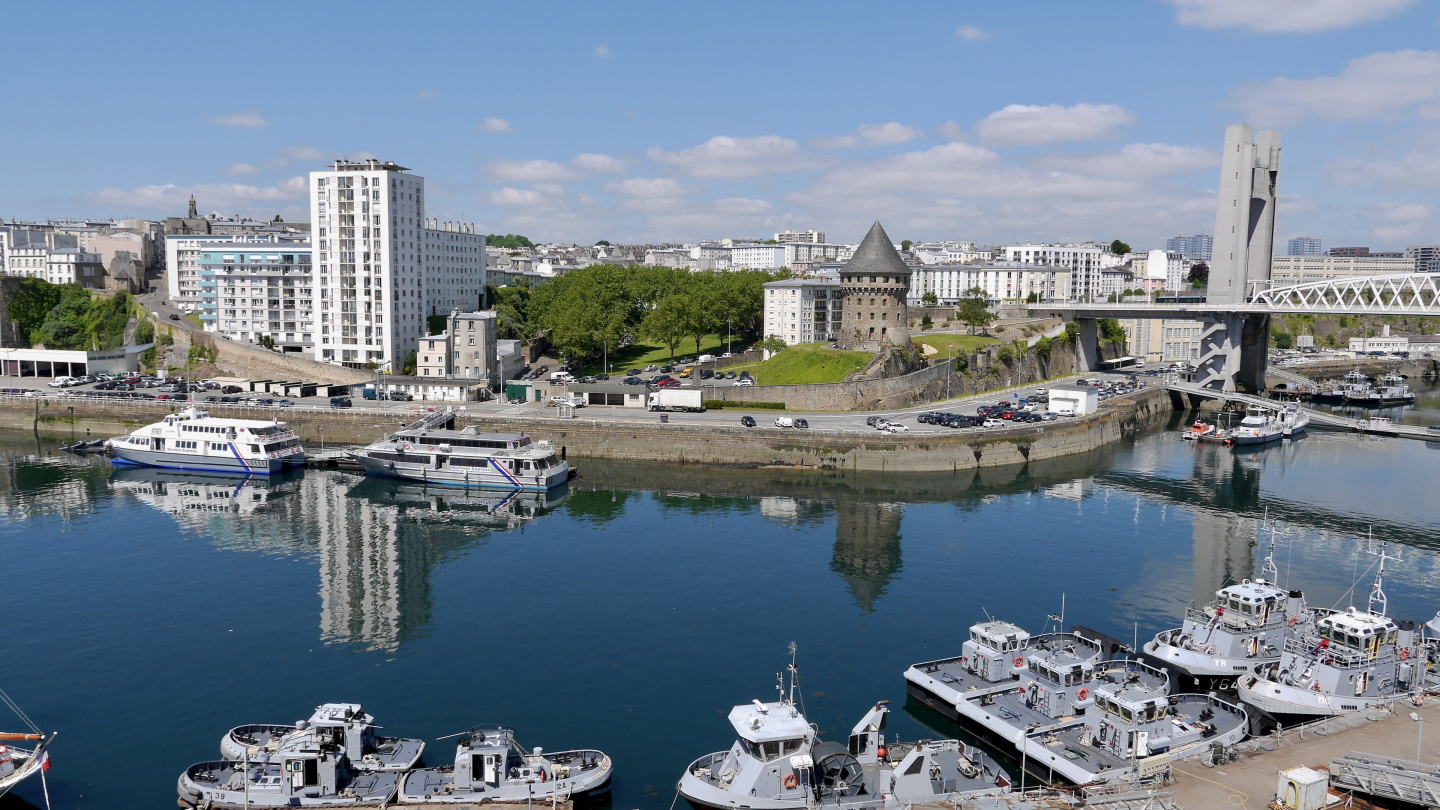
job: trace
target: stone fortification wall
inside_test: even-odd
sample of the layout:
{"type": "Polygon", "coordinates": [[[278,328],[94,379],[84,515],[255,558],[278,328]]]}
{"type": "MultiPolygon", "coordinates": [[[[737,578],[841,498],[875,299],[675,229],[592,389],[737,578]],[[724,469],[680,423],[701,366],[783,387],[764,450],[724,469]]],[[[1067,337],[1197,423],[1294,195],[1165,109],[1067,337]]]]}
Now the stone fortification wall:
{"type": "Polygon", "coordinates": [[[0,347],[7,348],[30,348],[28,336],[21,334],[18,325],[8,317],[10,297],[21,282],[21,278],[0,278],[0,347]]]}
{"type": "MultiPolygon", "coordinates": [[[[1044,424],[910,436],[864,431],[802,430],[659,422],[653,415],[641,414],[612,421],[473,414],[460,417],[459,425],[477,424],[487,431],[520,432],[552,441],[572,457],[710,464],[744,467],[808,468],[841,471],[937,472],[1008,465],[1091,452],[1132,435],[1143,425],[1171,409],[1159,389],[1105,403],[1098,415],[1044,424]]],[[[60,401],[0,401],[0,427],[35,429],[64,439],[106,437],[156,421],[171,409],[162,404],[68,405],[60,401]]],[[[327,445],[368,443],[414,418],[414,414],[356,409],[347,411],[286,410],[281,418],[313,450],[322,440],[327,445]]],[[[276,411],[266,408],[226,408],[224,413],[242,418],[272,419],[276,411]]]]}
{"type": "MultiPolygon", "coordinates": [[[[366,369],[355,369],[315,361],[297,354],[285,354],[232,340],[214,333],[202,333],[216,349],[217,355],[215,365],[227,375],[254,379],[297,380],[337,383],[357,383],[370,381],[375,378],[374,372],[366,369]]],[[[182,365],[190,344],[191,331],[175,327],[172,332],[176,341],[175,350],[169,353],[171,364],[182,365]]],[[[165,322],[157,322],[159,329],[165,329],[165,322]]]]}
{"type": "Polygon", "coordinates": [[[785,402],[787,409],[837,411],[890,409],[911,406],[944,398],[947,388],[952,397],[1015,385],[1023,385],[1074,372],[1076,360],[1073,341],[1052,343],[1049,358],[1041,358],[1033,351],[1022,354],[1007,346],[1014,355],[1010,361],[1001,360],[1001,345],[991,346],[966,356],[942,360],[919,371],[889,378],[813,385],[727,386],[704,387],[704,399],[740,402],[785,402]]]}

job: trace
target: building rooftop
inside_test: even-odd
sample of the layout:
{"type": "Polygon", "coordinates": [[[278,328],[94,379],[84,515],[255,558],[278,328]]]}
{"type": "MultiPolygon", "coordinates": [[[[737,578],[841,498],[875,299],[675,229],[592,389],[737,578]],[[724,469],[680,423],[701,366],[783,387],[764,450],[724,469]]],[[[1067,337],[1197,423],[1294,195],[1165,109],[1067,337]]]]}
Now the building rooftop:
{"type": "Polygon", "coordinates": [[[877,273],[909,275],[912,271],[896,250],[893,243],[877,219],[848,262],[842,268],[842,273],[877,273]]]}
{"type": "Polygon", "coordinates": [[[334,161],[332,170],[339,171],[386,171],[405,172],[410,170],[406,167],[402,167],[393,162],[371,158],[363,161],[352,161],[341,159],[334,161]]]}

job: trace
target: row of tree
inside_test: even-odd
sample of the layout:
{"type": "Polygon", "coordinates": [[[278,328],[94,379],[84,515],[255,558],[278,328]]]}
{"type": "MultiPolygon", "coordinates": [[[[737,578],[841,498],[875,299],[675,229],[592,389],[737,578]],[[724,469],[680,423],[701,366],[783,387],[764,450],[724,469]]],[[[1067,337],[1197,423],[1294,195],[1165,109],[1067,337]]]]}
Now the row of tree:
{"type": "Polygon", "coordinates": [[[125,331],[134,308],[132,299],[128,292],[122,290],[111,296],[96,295],[77,285],[56,285],[39,278],[27,278],[13,285],[8,292],[6,314],[17,326],[19,332],[33,345],[43,345],[51,349],[92,350],[117,348],[123,344],[125,331]]]}
{"type": "Polygon", "coordinates": [[[702,336],[728,330],[745,341],[759,336],[763,330],[764,284],[788,276],[787,271],[692,272],[678,268],[600,264],[576,270],[532,288],[522,287],[490,288],[489,296],[498,316],[501,337],[526,340],[543,330],[552,346],[569,359],[598,357],[637,340],[655,341],[669,349],[672,358],[682,342],[693,338],[698,353],[702,336]]]}

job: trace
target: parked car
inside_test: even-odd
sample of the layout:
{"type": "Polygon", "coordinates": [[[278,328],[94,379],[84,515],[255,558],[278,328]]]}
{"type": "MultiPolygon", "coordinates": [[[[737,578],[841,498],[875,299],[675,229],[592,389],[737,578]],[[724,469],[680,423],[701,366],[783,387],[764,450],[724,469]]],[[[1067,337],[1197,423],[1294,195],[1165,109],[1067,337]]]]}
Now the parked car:
{"type": "Polygon", "coordinates": [[[709,379],[714,378],[715,375],[713,371],[707,368],[701,370],[699,375],[701,379],[709,379]]]}
{"type": "Polygon", "coordinates": [[[755,384],[753,378],[747,377],[743,377],[739,379],[734,383],[738,386],[752,386],[755,384]]]}
{"type": "Polygon", "coordinates": [[[169,319],[173,321],[180,321],[180,316],[175,313],[169,313],[169,319]]]}
{"type": "Polygon", "coordinates": [[[226,385],[220,389],[223,394],[237,394],[242,393],[243,389],[241,387],[233,385],[226,385]]]}
{"type": "Polygon", "coordinates": [[[404,392],[391,392],[388,397],[393,401],[413,401],[414,399],[412,394],[404,392]]]}
{"type": "Polygon", "coordinates": [[[790,428],[795,427],[795,420],[789,417],[785,417],[777,417],[774,421],[774,426],[782,428],[790,428]]]}
{"type": "Polygon", "coordinates": [[[866,418],[865,425],[872,427],[878,426],[876,424],[884,420],[877,416],[871,416],[866,418]]]}
{"type": "Polygon", "coordinates": [[[649,364],[644,367],[642,371],[647,373],[654,372],[659,370],[659,366],[653,364],[649,364]]]}
{"type": "Polygon", "coordinates": [[[886,432],[893,433],[908,433],[908,426],[896,422],[887,422],[883,428],[886,432]]]}
{"type": "Polygon", "coordinates": [[[808,421],[803,418],[795,418],[794,421],[794,427],[798,429],[805,429],[809,428],[808,421]]]}
{"type": "Polygon", "coordinates": [[[1039,414],[1042,421],[1054,421],[1058,419],[1058,413],[1047,411],[1039,414]]]}
{"type": "Polygon", "coordinates": [[[627,376],[622,380],[622,384],[627,385],[643,385],[644,381],[638,377],[632,376],[627,376]]]}
{"type": "MultiPolygon", "coordinates": [[[[626,377],[632,377],[642,374],[641,370],[632,368],[626,371],[625,374],[626,377]]],[[[655,367],[651,366],[647,366],[644,370],[649,371],[655,367]]]]}
{"type": "Polygon", "coordinates": [[[1005,423],[998,419],[986,418],[983,423],[983,427],[990,428],[1003,427],[1005,423]]]}
{"type": "Polygon", "coordinates": [[[755,419],[752,416],[746,415],[741,417],[740,423],[746,427],[755,427],[757,423],[755,419]]]}
{"type": "Polygon", "coordinates": [[[737,373],[733,370],[728,372],[724,375],[727,380],[733,380],[737,378],[737,373]]]}
{"type": "Polygon", "coordinates": [[[352,408],[352,402],[350,398],[346,396],[336,396],[330,398],[330,407],[335,408],[352,408]]]}

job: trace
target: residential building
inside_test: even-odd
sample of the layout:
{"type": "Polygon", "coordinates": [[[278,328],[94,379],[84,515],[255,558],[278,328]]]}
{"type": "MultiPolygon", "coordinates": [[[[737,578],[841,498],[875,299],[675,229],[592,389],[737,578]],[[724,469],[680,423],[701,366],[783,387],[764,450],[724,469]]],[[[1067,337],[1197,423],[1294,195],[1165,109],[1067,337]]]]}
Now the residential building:
{"type": "Polygon", "coordinates": [[[1402,257],[1406,254],[1399,252],[1371,252],[1370,247],[1337,247],[1325,251],[1324,255],[1339,257],[1361,257],[1394,258],[1402,257]]]}
{"type": "Polygon", "coordinates": [[[1205,300],[1211,304],[1240,304],[1247,300],[1254,286],[1268,282],[1271,278],[1278,179],[1281,167],[1281,139],[1279,131],[1267,130],[1255,132],[1246,123],[1227,127],[1220,175],[1214,248],[1205,300]]]}
{"type": "MultiPolygon", "coordinates": [[[[1137,277],[1142,278],[1149,282],[1157,282],[1166,290],[1179,291],[1185,289],[1188,285],[1187,279],[1191,267],[1198,262],[1179,252],[1155,249],[1145,253],[1143,272],[1137,270],[1137,277]]],[[[1148,284],[1145,290],[1150,291],[1148,284]]]]}
{"type": "Polygon", "coordinates": [[[99,254],[80,248],[64,248],[49,251],[46,257],[46,272],[43,277],[52,284],[77,284],[89,289],[105,289],[105,266],[101,264],[99,254]]]}
{"type": "Polygon", "coordinates": [[[922,265],[945,264],[960,264],[986,262],[992,258],[990,249],[979,250],[974,242],[944,241],[946,242],[926,242],[913,245],[910,252],[916,261],[922,265]]]}
{"type": "Polygon", "coordinates": [[[836,340],[841,324],[840,282],[834,278],[818,279],[792,278],[764,284],[764,336],[778,335],[789,345],[818,342],[832,342],[836,340]]]}
{"type": "Polygon", "coordinates": [[[1288,240],[1287,247],[1287,255],[1294,256],[1308,256],[1323,255],[1321,239],[1309,237],[1299,237],[1288,240]]]}
{"type": "Polygon", "coordinates": [[[449,360],[449,334],[442,333],[435,335],[428,335],[419,339],[417,343],[415,376],[422,377],[448,377],[447,371],[449,360]]]}
{"type": "Polygon", "coordinates": [[[1178,236],[1167,239],[1165,248],[1167,252],[1177,253],[1192,260],[1209,262],[1212,258],[1214,238],[1207,234],[1197,234],[1193,236],[1178,236]]]}
{"type": "Polygon", "coordinates": [[[1274,256],[1271,274],[1271,285],[1282,286],[1341,278],[1378,275],[1407,274],[1414,271],[1417,262],[1411,258],[1378,257],[1372,254],[1368,256],[1345,257],[1337,256],[1274,256]]]}
{"type": "Polygon", "coordinates": [[[851,250],[851,246],[819,242],[794,242],[783,245],[784,250],[783,267],[791,267],[797,263],[815,264],[824,262],[841,261],[848,259],[851,250]]]}
{"type": "Polygon", "coordinates": [[[1400,336],[1391,336],[1387,334],[1381,336],[1363,337],[1349,337],[1348,347],[1350,351],[1359,352],[1372,352],[1401,353],[1411,351],[1410,337],[1400,336]]]}
{"type": "Polygon", "coordinates": [[[372,367],[393,373],[427,330],[424,323],[434,291],[427,283],[425,267],[425,179],[392,162],[369,159],[362,161],[336,160],[330,169],[309,173],[311,220],[314,237],[316,306],[314,325],[314,358],[353,367],[372,367]]]}
{"type": "Polygon", "coordinates": [[[715,270],[729,270],[732,266],[732,248],[722,245],[717,242],[704,242],[688,247],[689,261],[684,265],[693,270],[708,271],[715,270]]]}
{"type": "Polygon", "coordinates": [[[1032,293],[1038,301],[1061,301],[1069,299],[1072,274],[1070,268],[1051,266],[1030,266],[1015,262],[994,262],[978,265],[925,265],[912,267],[908,305],[920,306],[926,293],[934,293],[938,303],[949,305],[957,304],[967,291],[977,287],[985,291],[986,298],[996,303],[1007,301],[1026,301],[1032,293]]]}
{"type": "Polygon", "coordinates": [[[1127,352],[1149,364],[1198,361],[1200,354],[1200,335],[1204,327],[1200,321],[1151,318],[1120,318],[1120,324],[1126,335],[1127,352]]]}
{"type": "Polygon", "coordinates": [[[652,249],[646,253],[644,263],[651,266],[668,267],[679,269],[688,268],[689,264],[692,259],[692,250],[687,248],[668,248],[664,249],[652,249]]]}
{"type": "Polygon", "coordinates": [[[1414,272],[1421,273],[1440,273],[1440,245],[1432,245],[1430,246],[1410,246],[1405,249],[1404,256],[1413,262],[1414,272]]]}
{"type": "Polygon", "coordinates": [[[477,233],[472,223],[444,222],[432,219],[426,223],[424,234],[424,287],[429,307],[427,315],[440,315],[455,310],[469,311],[483,308],[486,282],[486,264],[485,235],[477,233]]]}
{"type": "Polygon", "coordinates": [[[774,241],[781,244],[804,243],[826,243],[826,234],[812,229],[804,231],[793,231],[787,230],[774,234],[774,241]]]}
{"type": "Polygon", "coordinates": [[[285,352],[304,353],[314,346],[315,283],[309,235],[295,234],[283,237],[254,235],[169,238],[166,242],[177,241],[177,254],[194,252],[193,265],[200,290],[198,313],[204,328],[238,341],[270,345],[285,352]],[[183,244],[188,240],[197,244],[198,250],[183,244]]]}
{"type": "Polygon", "coordinates": [[[527,365],[522,342],[518,340],[497,340],[498,363],[502,382],[519,378],[524,372],[527,365]]]}
{"type": "Polygon", "coordinates": [[[786,245],[740,244],[735,244],[731,247],[730,256],[730,263],[732,268],[741,269],[776,270],[786,266],[786,245]]]}
{"type": "Polygon", "coordinates": [[[1119,261],[1119,257],[1112,256],[1108,245],[1099,245],[1094,243],[1044,244],[1027,244],[1002,247],[1004,259],[1009,262],[1032,266],[1066,268],[1070,270],[1070,298],[1074,300],[1103,300],[1109,293],[1105,291],[1101,271],[1119,261]]]}

